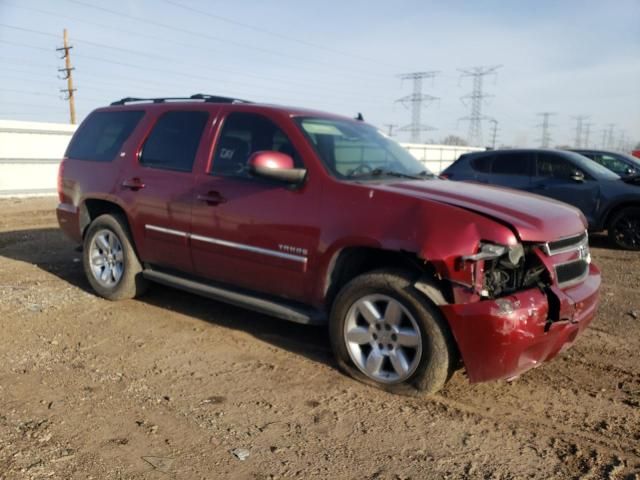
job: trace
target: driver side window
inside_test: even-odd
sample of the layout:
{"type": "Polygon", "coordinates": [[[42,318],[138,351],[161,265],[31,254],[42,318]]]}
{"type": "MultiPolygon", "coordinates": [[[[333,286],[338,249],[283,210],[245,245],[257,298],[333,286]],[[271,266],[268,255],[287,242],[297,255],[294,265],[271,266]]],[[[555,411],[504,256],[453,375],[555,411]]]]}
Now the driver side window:
{"type": "Polygon", "coordinates": [[[276,151],[290,155],[293,159],[295,168],[304,168],[301,158],[284,132],[274,123],[266,117],[257,114],[236,112],[228,115],[225,120],[215,149],[211,174],[215,175],[245,178],[251,178],[247,166],[248,160],[253,153],[260,151],[276,151]]]}
{"type": "Polygon", "coordinates": [[[537,154],[537,164],[536,173],[538,177],[552,178],[565,180],[569,180],[572,174],[578,170],[574,165],[567,161],[554,155],[546,154],[537,154]]]}

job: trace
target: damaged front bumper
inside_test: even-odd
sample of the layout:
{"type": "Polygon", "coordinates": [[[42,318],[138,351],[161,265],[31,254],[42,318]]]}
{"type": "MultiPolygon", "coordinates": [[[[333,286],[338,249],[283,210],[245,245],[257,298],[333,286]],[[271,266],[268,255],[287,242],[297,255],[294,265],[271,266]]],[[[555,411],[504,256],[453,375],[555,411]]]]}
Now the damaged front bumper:
{"type": "Polygon", "coordinates": [[[500,379],[511,379],[552,358],[572,344],[578,335],[592,320],[596,312],[601,277],[598,268],[591,264],[585,280],[577,285],[562,289],[552,286],[546,291],[534,288],[511,294],[504,297],[465,304],[440,305],[441,310],[447,318],[460,351],[471,383],[500,379]]]}

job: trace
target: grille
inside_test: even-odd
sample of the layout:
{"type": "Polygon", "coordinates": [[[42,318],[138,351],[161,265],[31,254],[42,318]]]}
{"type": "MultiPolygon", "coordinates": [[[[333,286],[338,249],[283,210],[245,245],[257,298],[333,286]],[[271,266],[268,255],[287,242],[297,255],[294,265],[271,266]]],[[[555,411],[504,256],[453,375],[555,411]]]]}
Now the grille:
{"type": "Polygon", "coordinates": [[[557,279],[560,286],[563,287],[573,284],[578,283],[584,279],[588,273],[589,265],[585,258],[562,264],[556,265],[555,268],[557,279]]]}
{"type": "Polygon", "coordinates": [[[552,256],[559,253],[576,249],[579,249],[581,245],[585,244],[586,245],[588,241],[587,232],[582,233],[582,234],[550,242],[544,245],[544,249],[548,255],[552,256]]]}

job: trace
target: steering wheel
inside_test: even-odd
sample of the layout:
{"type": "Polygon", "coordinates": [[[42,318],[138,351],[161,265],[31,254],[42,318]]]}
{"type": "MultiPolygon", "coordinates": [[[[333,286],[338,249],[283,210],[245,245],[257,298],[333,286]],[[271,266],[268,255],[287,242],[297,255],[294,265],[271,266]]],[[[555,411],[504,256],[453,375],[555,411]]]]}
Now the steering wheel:
{"type": "Polygon", "coordinates": [[[349,171],[347,175],[349,177],[351,177],[357,174],[360,175],[365,175],[373,172],[373,168],[367,164],[360,164],[359,166],[349,171]]]}

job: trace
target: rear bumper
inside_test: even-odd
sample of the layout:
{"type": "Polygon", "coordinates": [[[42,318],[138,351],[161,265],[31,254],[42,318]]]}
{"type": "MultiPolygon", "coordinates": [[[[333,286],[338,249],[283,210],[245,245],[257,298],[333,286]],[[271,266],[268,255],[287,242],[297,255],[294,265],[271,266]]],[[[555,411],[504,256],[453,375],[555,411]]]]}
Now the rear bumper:
{"type": "Polygon", "coordinates": [[[541,289],[532,289],[495,300],[488,300],[467,304],[443,305],[441,309],[448,320],[457,343],[471,383],[491,380],[512,378],[554,357],[560,352],[572,345],[576,338],[587,326],[595,316],[601,279],[599,270],[594,265],[590,265],[589,275],[582,283],[563,290],[552,288],[551,301],[541,289]],[[557,317],[556,321],[549,320],[557,317]]]}
{"type": "Polygon", "coordinates": [[[80,217],[78,208],[73,205],[64,203],[60,203],[56,209],[56,214],[60,228],[62,229],[67,236],[78,243],[82,243],[82,234],[80,228],[80,217]]]}

